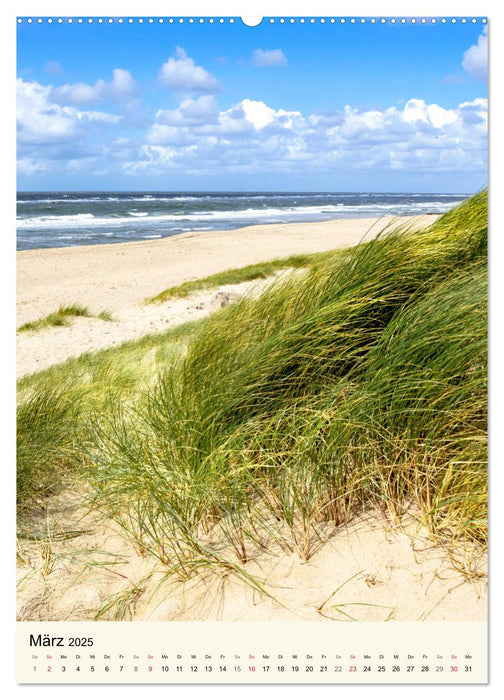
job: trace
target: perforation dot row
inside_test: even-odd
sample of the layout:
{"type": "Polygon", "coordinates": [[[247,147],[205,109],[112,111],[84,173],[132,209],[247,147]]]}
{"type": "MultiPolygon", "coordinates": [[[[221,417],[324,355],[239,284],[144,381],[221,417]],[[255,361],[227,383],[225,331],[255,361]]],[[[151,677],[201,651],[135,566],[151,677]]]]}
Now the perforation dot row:
{"type": "MultiPolygon", "coordinates": [[[[171,24],[178,23],[182,24],[186,23],[191,24],[197,23],[202,24],[206,23],[213,24],[235,23],[235,18],[220,19],[208,18],[160,18],[156,19],[150,18],[146,19],[142,18],[65,18],[36,18],[18,18],[16,23],[41,24],[45,22],[49,24],[55,23],[60,24],[66,23],[70,24],[74,23],[81,24],[86,23],[111,24],[115,23],[122,24],[144,23],[151,24],[156,22],[160,24],[166,23],[171,24]]],[[[363,24],[394,24],[398,23],[423,24],[431,23],[452,24],[459,22],[463,24],[470,23],[475,24],[479,20],[475,18],[425,18],[420,18],[314,18],[269,18],[269,23],[292,24],[296,23],[305,24],[326,23],[333,24],[338,23],[343,24],[347,23],[354,24],[358,23],[363,24]]],[[[487,18],[480,19],[483,24],[487,23],[487,18]]]]}

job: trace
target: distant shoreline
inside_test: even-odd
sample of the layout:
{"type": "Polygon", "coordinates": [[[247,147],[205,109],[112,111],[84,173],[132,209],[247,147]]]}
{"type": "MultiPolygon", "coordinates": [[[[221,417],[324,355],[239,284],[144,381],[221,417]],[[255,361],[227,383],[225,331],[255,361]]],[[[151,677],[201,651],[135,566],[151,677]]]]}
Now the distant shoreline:
{"type": "Polygon", "coordinates": [[[257,225],[309,224],[332,220],[389,216],[419,216],[429,213],[442,214],[466,199],[464,195],[404,193],[346,193],[216,192],[109,192],[70,192],[28,193],[17,196],[17,251],[157,240],[187,233],[202,233],[210,231],[230,231],[257,225]]]}

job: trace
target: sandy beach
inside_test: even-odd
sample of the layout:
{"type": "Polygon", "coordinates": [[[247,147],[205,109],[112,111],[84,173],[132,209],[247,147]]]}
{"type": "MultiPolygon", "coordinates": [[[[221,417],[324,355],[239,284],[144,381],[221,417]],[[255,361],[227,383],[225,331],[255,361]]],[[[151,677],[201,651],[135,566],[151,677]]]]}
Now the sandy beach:
{"type": "Polygon", "coordinates": [[[356,244],[363,240],[372,238],[392,222],[404,225],[427,225],[436,219],[436,215],[425,215],[420,217],[404,217],[360,218],[311,223],[251,226],[229,231],[218,231],[183,234],[159,240],[103,245],[33,250],[17,252],[17,326],[42,318],[56,311],[61,305],[80,304],[97,314],[105,310],[112,314],[113,322],[105,322],[95,318],[78,318],[68,327],[55,327],[17,335],[17,377],[38,371],[85,352],[112,346],[204,316],[250,289],[250,284],[222,288],[181,300],[173,300],[159,306],[144,306],[143,300],[172,286],[234,268],[298,254],[321,252],[356,244]]]}

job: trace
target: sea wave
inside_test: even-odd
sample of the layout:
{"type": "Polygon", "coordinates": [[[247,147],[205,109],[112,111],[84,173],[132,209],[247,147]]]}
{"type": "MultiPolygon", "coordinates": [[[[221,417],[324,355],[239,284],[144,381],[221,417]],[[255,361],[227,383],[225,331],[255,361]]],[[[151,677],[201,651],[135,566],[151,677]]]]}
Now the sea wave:
{"type": "Polygon", "coordinates": [[[17,222],[18,228],[45,228],[90,225],[98,223],[99,219],[92,214],[86,213],[71,215],[42,215],[38,217],[22,218],[18,217],[17,222]]]}
{"type": "Polygon", "coordinates": [[[156,222],[205,222],[234,220],[238,222],[245,220],[249,221],[267,219],[288,220],[305,217],[325,217],[361,214],[371,215],[389,214],[393,215],[405,213],[418,214],[433,210],[443,212],[450,208],[453,204],[437,200],[427,202],[391,205],[392,204],[350,204],[338,203],[334,204],[255,208],[251,207],[239,209],[193,211],[187,210],[168,213],[156,213],[129,211],[127,216],[115,213],[108,216],[100,216],[87,213],[67,215],[42,215],[38,217],[18,217],[17,224],[19,229],[86,227],[103,227],[118,226],[131,223],[132,219],[149,224],[156,222]]]}

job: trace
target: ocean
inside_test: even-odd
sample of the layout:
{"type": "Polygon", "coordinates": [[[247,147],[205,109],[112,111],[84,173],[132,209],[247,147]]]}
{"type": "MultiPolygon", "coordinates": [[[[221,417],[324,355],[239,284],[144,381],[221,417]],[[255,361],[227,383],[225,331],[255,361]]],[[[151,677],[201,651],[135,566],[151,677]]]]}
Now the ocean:
{"type": "Polygon", "coordinates": [[[370,217],[385,215],[419,215],[427,213],[443,213],[470,195],[464,194],[366,193],[292,192],[286,193],[264,192],[19,192],[17,196],[17,249],[21,250],[98,244],[157,239],[187,232],[233,229],[254,224],[264,224],[320,221],[339,218],[370,217]]]}

